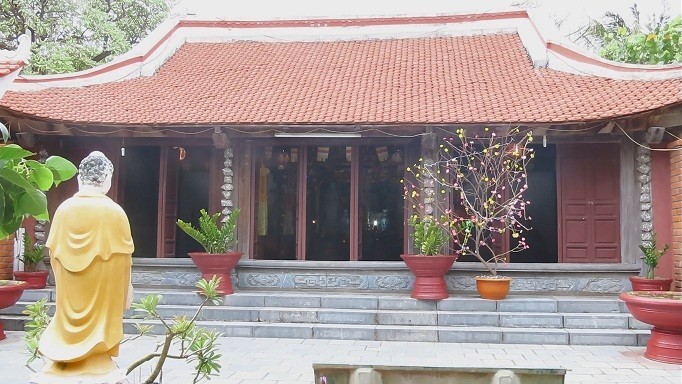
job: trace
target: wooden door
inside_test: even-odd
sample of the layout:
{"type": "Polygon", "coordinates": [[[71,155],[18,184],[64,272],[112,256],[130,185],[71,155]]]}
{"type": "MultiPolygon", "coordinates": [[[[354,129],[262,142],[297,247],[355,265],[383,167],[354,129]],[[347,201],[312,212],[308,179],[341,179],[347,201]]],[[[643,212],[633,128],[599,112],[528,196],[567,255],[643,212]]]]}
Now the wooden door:
{"type": "Polygon", "coordinates": [[[179,165],[178,150],[164,145],[161,150],[160,178],[158,219],[159,223],[157,238],[157,257],[175,257],[177,226],[176,228],[178,197],[178,178],[179,174],[178,169],[179,165]]]}
{"type": "Polygon", "coordinates": [[[584,263],[620,263],[619,213],[620,209],[619,198],[619,148],[617,144],[571,144],[560,146],[559,161],[559,211],[560,258],[561,262],[584,263]]]}

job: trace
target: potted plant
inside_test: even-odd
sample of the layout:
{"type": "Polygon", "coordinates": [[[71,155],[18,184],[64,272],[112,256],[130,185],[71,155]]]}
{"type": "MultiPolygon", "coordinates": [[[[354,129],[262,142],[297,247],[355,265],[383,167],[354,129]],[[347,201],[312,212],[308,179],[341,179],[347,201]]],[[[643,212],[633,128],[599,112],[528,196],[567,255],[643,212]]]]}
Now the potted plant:
{"type": "Polygon", "coordinates": [[[623,292],[619,296],[626,304],[633,317],[642,322],[652,325],[651,335],[647,343],[646,350],[644,356],[650,359],[667,363],[682,364],[682,292],[660,292],[642,291],[640,292],[623,292]]]}
{"type": "Polygon", "coordinates": [[[14,271],[14,276],[16,280],[24,281],[28,283],[27,289],[40,289],[45,288],[48,276],[48,270],[37,270],[37,266],[43,259],[44,245],[40,244],[34,244],[26,231],[24,231],[22,240],[23,244],[23,254],[19,256],[19,260],[21,260],[24,266],[24,271],[14,271]]]}
{"type": "Polygon", "coordinates": [[[670,246],[667,244],[661,249],[657,249],[656,234],[652,232],[652,238],[647,244],[643,244],[639,246],[643,254],[644,263],[647,267],[646,276],[633,276],[629,278],[632,285],[633,291],[669,291],[672,283],[672,279],[660,278],[655,277],[655,270],[658,265],[660,258],[666,253],[670,246]]]}
{"type": "Polygon", "coordinates": [[[400,256],[415,276],[411,297],[426,300],[440,300],[448,297],[447,287],[444,277],[457,259],[457,255],[445,255],[441,253],[448,239],[446,228],[448,224],[447,218],[443,216],[440,221],[430,215],[421,216],[414,214],[408,219],[408,223],[412,230],[413,246],[417,254],[404,254],[400,256]]]}
{"type": "Polygon", "coordinates": [[[205,252],[190,252],[189,255],[202,274],[203,279],[209,280],[214,276],[220,277],[220,284],[217,292],[224,295],[233,294],[233,290],[230,273],[242,257],[243,253],[232,251],[237,243],[235,231],[240,210],[236,209],[228,214],[224,223],[219,226],[220,212],[210,215],[202,208],[200,215],[198,228],[193,227],[191,223],[187,223],[180,219],[177,220],[177,226],[194,239],[204,248],[205,252]]]}
{"type": "Polygon", "coordinates": [[[438,157],[435,161],[424,162],[419,172],[436,181],[440,189],[452,192],[456,204],[447,212],[451,223],[466,223],[466,239],[460,242],[461,255],[472,255],[483,264],[490,274],[476,277],[476,287],[482,298],[497,300],[503,299],[508,295],[511,278],[498,275],[499,263],[506,263],[511,253],[527,249],[528,245],[523,234],[528,229],[525,208],[531,202],[523,200],[523,194],[528,189],[526,167],[534,156],[533,149],[529,146],[533,139],[531,132],[523,134],[517,128],[511,129],[502,136],[486,127],[481,135],[468,136],[464,129],[457,129],[456,137],[445,138],[440,146],[438,157]],[[504,236],[510,236],[509,246],[504,246],[504,236]]]}
{"type": "MultiPolygon", "coordinates": [[[[23,292],[27,287],[27,283],[22,281],[4,280],[0,280],[0,309],[8,308],[12,306],[18,301],[21,296],[23,292]]],[[[4,326],[0,320],[0,340],[5,339],[4,326]]]]}

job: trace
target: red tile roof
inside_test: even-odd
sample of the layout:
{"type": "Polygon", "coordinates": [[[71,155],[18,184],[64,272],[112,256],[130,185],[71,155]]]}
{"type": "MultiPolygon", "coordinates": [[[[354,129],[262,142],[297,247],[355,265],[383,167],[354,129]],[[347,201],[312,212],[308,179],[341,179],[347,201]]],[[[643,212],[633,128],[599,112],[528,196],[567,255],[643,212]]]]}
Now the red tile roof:
{"type": "Polygon", "coordinates": [[[9,74],[10,73],[20,69],[24,65],[23,61],[13,60],[8,60],[6,61],[0,60],[0,77],[2,77],[9,74]]]}
{"type": "Polygon", "coordinates": [[[52,88],[31,92],[8,92],[0,102],[0,107],[41,119],[82,123],[131,124],[408,124],[568,122],[599,120],[638,113],[682,102],[682,78],[651,81],[619,80],[571,74],[550,69],[534,68],[517,34],[484,35],[432,38],[324,42],[279,42],[185,43],[154,76],[77,88],[52,88]]]}

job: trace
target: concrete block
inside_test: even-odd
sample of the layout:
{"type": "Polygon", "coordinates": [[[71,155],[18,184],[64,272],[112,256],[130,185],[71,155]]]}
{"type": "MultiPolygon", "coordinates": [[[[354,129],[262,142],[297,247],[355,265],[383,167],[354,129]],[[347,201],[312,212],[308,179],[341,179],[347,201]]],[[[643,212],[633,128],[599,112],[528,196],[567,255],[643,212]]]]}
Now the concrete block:
{"type": "Polygon", "coordinates": [[[275,307],[298,308],[319,308],[321,305],[321,300],[320,296],[302,295],[295,295],[297,296],[290,295],[274,294],[272,295],[268,295],[264,297],[264,305],[267,307],[275,307]]]}
{"type": "Polygon", "coordinates": [[[565,298],[557,298],[557,311],[560,313],[622,313],[618,298],[588,298],[590,299],[572,298],[569,297],[565,298]]]}
{"type": "Polygon", "coordinates": [[[19,300],[21,302],[32,303],[44,298],[48,301],[52,301],[52,295],[53,289],[28,289],[24,290],[19,300]]]}
{"type": "Polygon", "coordinates": [[[640,331],[636,331],[637,337],[637,346],[646,346],[651,336],[650,332],[649,331],[641,333],[640,331]]]}
{"type": "Polygon", "coordinates": [[[650,330],[654,327],[649,324],[645,323],[644,323],[638,320],[631,316],[629,316],[628,319],[628,327],[629,329],[642,330],[650,330]]]}
{"type": "Polygon", "coordinates": [[[241,322],[255,322],[259,321],[259,313],[258,309],[248,307],[244,308],[234,307],[224,307],[203,307],[201,318],[205,320],[216,321],[241,322]]]}
{"type": "Polygon", "coordinates": [[[465,343],[502,343],[502,332],[501,328],[495,327],[440,327],[438,332],[439,342],[465,343]]]}
{"type": "Polygon", "coordinates": [[[379,372],[371,368],[358,368],[353,371],[350,375],[349,380],[349,384],[383,384],[382,376],[379,372]]]}
{"type": "Polygon", "coordinates": [[[25,325],[28,320],[26,317],[12,316],[7,316],[3,315],[1,320],[3,324],[5,331],[25,331],[25,325]]]}
{"type": "Polygon", "coordinates": [[[374,297],[358,296],[321,296],[321,308],[355,309],[378,309],[378,298],[374,297]]]}
{"type": "Polygon", "coordinates": [[[332,309],[320,309],[318,312],[318,319],[319,323],[332,324],[347,324],[370,325],[375,325],[377,321],[377,316],[376,311],[370,310],[354,310],[332,309]]]}
{"type": "Polygon", "coordinates": [[[141,298],[145,297],[150,294],[157,294],[162,296],[161,303],[163,305],[191,305],[198,306],[204,301],[204,297],[193,291],[179,291],[175,292],[171,291],[167,291],[151,290],[147,289],[143,290],[135,289],[134,294],[134,301],[139,302],[141,298]]]}
{"type": "Polygon", "coordinates": [[[379,311],[377,314],[377,324],[386,325],[437,325],[437,312],[415,311],[379,311]]]}
{"type": "Polygon", "coordinates": [[[605,314],[589,313],[585,314],[581,313],[577,314],[563,314],[564,320],[564,327],[572,329],[628,329],[628,315],[624,314],[605,314]]]}
{"type": "Polygon", "coordinates": [[[272,324],[258,323],[253,326],[253,337],[276,338],[298,338],[305,339],[313,337],[313,325],[309,324],[272,324]]]}
{"type": "Polygon", "coordinates": [[[524,328],[504,328],[502,342],[512,344],[541,344],[564,345],[569,344],[569,335],[565,330],[561,329],[524,328]]]}
{"type": "Polygon", "coordinates": [[[556,313],[523,313],[519,312],[515,313],[499,313],[501,327],[526,328],[562,328],[563,324],[563,320],[561,315],[556,313]]]}
{"type": "Polygon", "coordinates": [[[429,300],[419,300],[409,297],[409,294],[404,296],[396,297],[379,297],[378,302],[378,309],[385,310],[430,310],[434,311],[437,310],[437,302],[429,300]]]}
{"type": "Polygon", "coordinates": [[[497,301],[497,310],[500,312],[548,312],[553,313],[557,312],[557,304],[556,300],[548,298],[535,297],[533,298],[509,298],[497,301]]]}
{"type": "Polygon", "coordinates": [[[259,322],[280,323],[317,323],[318,321],[316,309],[291,308],[261,308],[259,311],[259,322]]]}
{"type": "Polygon", "coordinates": [[[637,333],[627,330],[618,330],[602,329],[598,330],[586,329],[566,329],[570,338],[570,344],[575,345],[609,345],[632,346],[638,346],[638,340],[637,333]]]}
{"type": "Polygon", "coordinates": [[[245,323],[234,323],[218,322],[214,323],[213,322],[209,323],[198,323],[199,326],[204,326],[211,329],[215,330],[221,333],[226,337],[254,337],[253,325],[245,323]]]}
{"type": "Polygon", "coordinates": [[[499,316],[497,312],[438,312],[438,325],[443,326],[499,326],[499,316]]]}
{"type": "Polygon", "coordinates": [[[486,300],[479,298],[459,298],[455,297],[442,300],[437,302],[437,309],[440,311],[452,311],[463,312],[467,311],[478,312],[493,312],[497,310],[497,302],[490,300],[486,300]]]}
{"type": "Polygon", "coordinates": [[[313,337],[317,339],[328,339],[351,340],[375,340],[375,325],[364,325],[360,326],[356,325],[334,325],[318,324],[313,327],[313,337]]]}
{"type": "Polygon", "coordinates": [[[423,326],[419,327],[403,326],[386,326],[378,325],[376,328],[376,340],[383,341],[416,341],[433,342],[438,341],[438,327],[429,327],[423,326]]]}
{"type": "Polygon", "coordinates": [[[234,294],[225,296],[223,300],[223,305],[227,306],[238,307],[265,307],[265,295],[261,294],[241,293],[236,293],[234,294]]]}

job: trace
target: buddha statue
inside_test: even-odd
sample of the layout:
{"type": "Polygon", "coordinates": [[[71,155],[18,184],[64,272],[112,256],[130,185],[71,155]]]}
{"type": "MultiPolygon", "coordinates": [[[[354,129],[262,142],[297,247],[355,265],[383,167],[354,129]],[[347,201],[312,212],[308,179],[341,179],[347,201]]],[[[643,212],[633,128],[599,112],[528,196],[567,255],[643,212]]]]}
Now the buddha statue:
{"type": "MultiPolygon", "coordinates": [[[[132,264],[133,243],[128,219],[123,209],[106,195],[110,188],[114,165],[101,152],[95,151],[82,160],[79,167],[78,180],[79,190],[75,195],[62,203],[55,212],[46,244],[48,249],[56,285],[56,310],[52,320],[40,339],[39,352],[50,361],[41,372],[42,377],[51,379],[34,381],[39,383],[54,382],[66,383],[80,376],[96,377],[122,375],[112,358],[118,355],[119,345],[123,337],[123,314],[132,301],[131,268],[132,264]]],[[[124,375],[112,381],[76,381],[72,382],[115,383],[124,379],[124,375]]]]}

